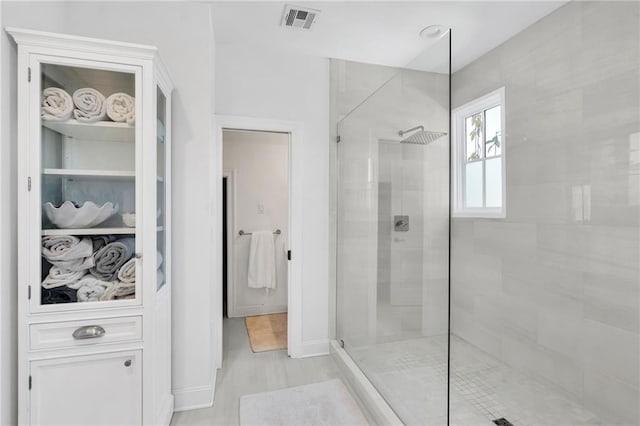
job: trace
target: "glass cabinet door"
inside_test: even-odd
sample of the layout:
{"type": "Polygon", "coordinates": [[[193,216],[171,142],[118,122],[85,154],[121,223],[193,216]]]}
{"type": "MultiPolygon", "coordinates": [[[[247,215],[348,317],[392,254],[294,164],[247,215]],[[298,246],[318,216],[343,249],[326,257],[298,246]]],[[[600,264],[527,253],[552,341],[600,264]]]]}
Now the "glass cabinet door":
{"type": "Polygon", "coordinates": [[[128,72],[41,62],[39,66],[40,118],[39,134],[40,145],[41,265],[40,290],[34,299],[42,306],[58,304],[91,303],[112,303],[136,298],[136,101],[136,75],[134,67],[128,72]]]}
{"type": "Polygon", "coordinates": [[[160,290],[164,285],[166,281],[166,248],[167,244],[166,237],[166,215],[167,201],[166,160],[168,155],[167,150],[167,132],[166,128],[167,118],[167,98],[160,87],[157,87],[157,103],[156,107],[157,113],[157,140],[156,144],[157,150],[157,253],[157,289],[160,290]]]}

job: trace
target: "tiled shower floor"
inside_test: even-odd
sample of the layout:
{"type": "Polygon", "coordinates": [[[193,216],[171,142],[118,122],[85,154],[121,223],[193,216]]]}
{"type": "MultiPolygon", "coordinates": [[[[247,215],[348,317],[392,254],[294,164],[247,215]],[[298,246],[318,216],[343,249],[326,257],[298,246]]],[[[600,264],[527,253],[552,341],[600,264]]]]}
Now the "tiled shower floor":
{"type": "MultiPolygon", "coordinates": [[[[505,418],[515,426],[570,426],[605,425],[595,415],[587,410],[569,395],[554,386],[512,369],[474,346],[454,336],[452,340],[451,357],[451,424],[459,426],[494,425],[493,419],[505,418]]],[[[442,336],[385,343],[362,349],[347,349],[350,354],[403,421],[406,425],[446,426],[446,373],[447,347],[446,336],[442,336]]]]}

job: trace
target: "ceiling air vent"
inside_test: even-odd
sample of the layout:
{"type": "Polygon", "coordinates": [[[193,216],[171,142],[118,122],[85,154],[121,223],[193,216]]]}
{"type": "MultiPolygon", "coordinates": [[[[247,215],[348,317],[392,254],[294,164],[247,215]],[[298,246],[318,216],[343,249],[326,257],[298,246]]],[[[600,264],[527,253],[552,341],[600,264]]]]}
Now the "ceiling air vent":
{"type": "Polygon", "coordinates": [[[282,26],[290,28],[297,28],[309,30],[316,20],[320,12],[319,10],[290,5],[285,5],[285,7],[281,24],[282,26]]]}

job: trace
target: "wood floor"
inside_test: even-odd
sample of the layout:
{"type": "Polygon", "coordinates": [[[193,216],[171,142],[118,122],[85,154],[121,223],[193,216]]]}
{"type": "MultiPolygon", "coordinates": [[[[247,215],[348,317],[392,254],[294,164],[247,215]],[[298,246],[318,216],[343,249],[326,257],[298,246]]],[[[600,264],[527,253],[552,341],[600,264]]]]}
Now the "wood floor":
{"type": "Polygon", "coordinates": [[[223,425],[227,426],[239,424],[239,398],[243,395],[280,389],[327,380],[340,377],[338,367],[330,356],[325,356],[301,359],[292,359],[287,356],[286,350],[282,350],[257,353],[251,351],[243,318],[224,319],[224,331],[223,364],[222,369],[218,370],[214,405],[210,408],[174,413],[172,426],[198,425],[223,425]]]}

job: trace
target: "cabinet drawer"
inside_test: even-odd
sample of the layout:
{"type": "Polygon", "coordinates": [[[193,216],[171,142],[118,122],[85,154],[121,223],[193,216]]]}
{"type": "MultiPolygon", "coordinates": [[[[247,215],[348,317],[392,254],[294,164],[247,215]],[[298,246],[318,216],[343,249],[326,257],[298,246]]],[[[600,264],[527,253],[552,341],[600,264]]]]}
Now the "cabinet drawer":
{"type": "Polygon", "coordinates": [[[110,318],[35,324],[30,325],[30,350],[36,350],[62,348],[110,343],[133,341],[142,339],[142,316],[137,316],[110,318]],[[95,337],[79,336],[73,337],[76,330],[82,335],[82,331],[97,332],[101,336],[95,337]]]}

